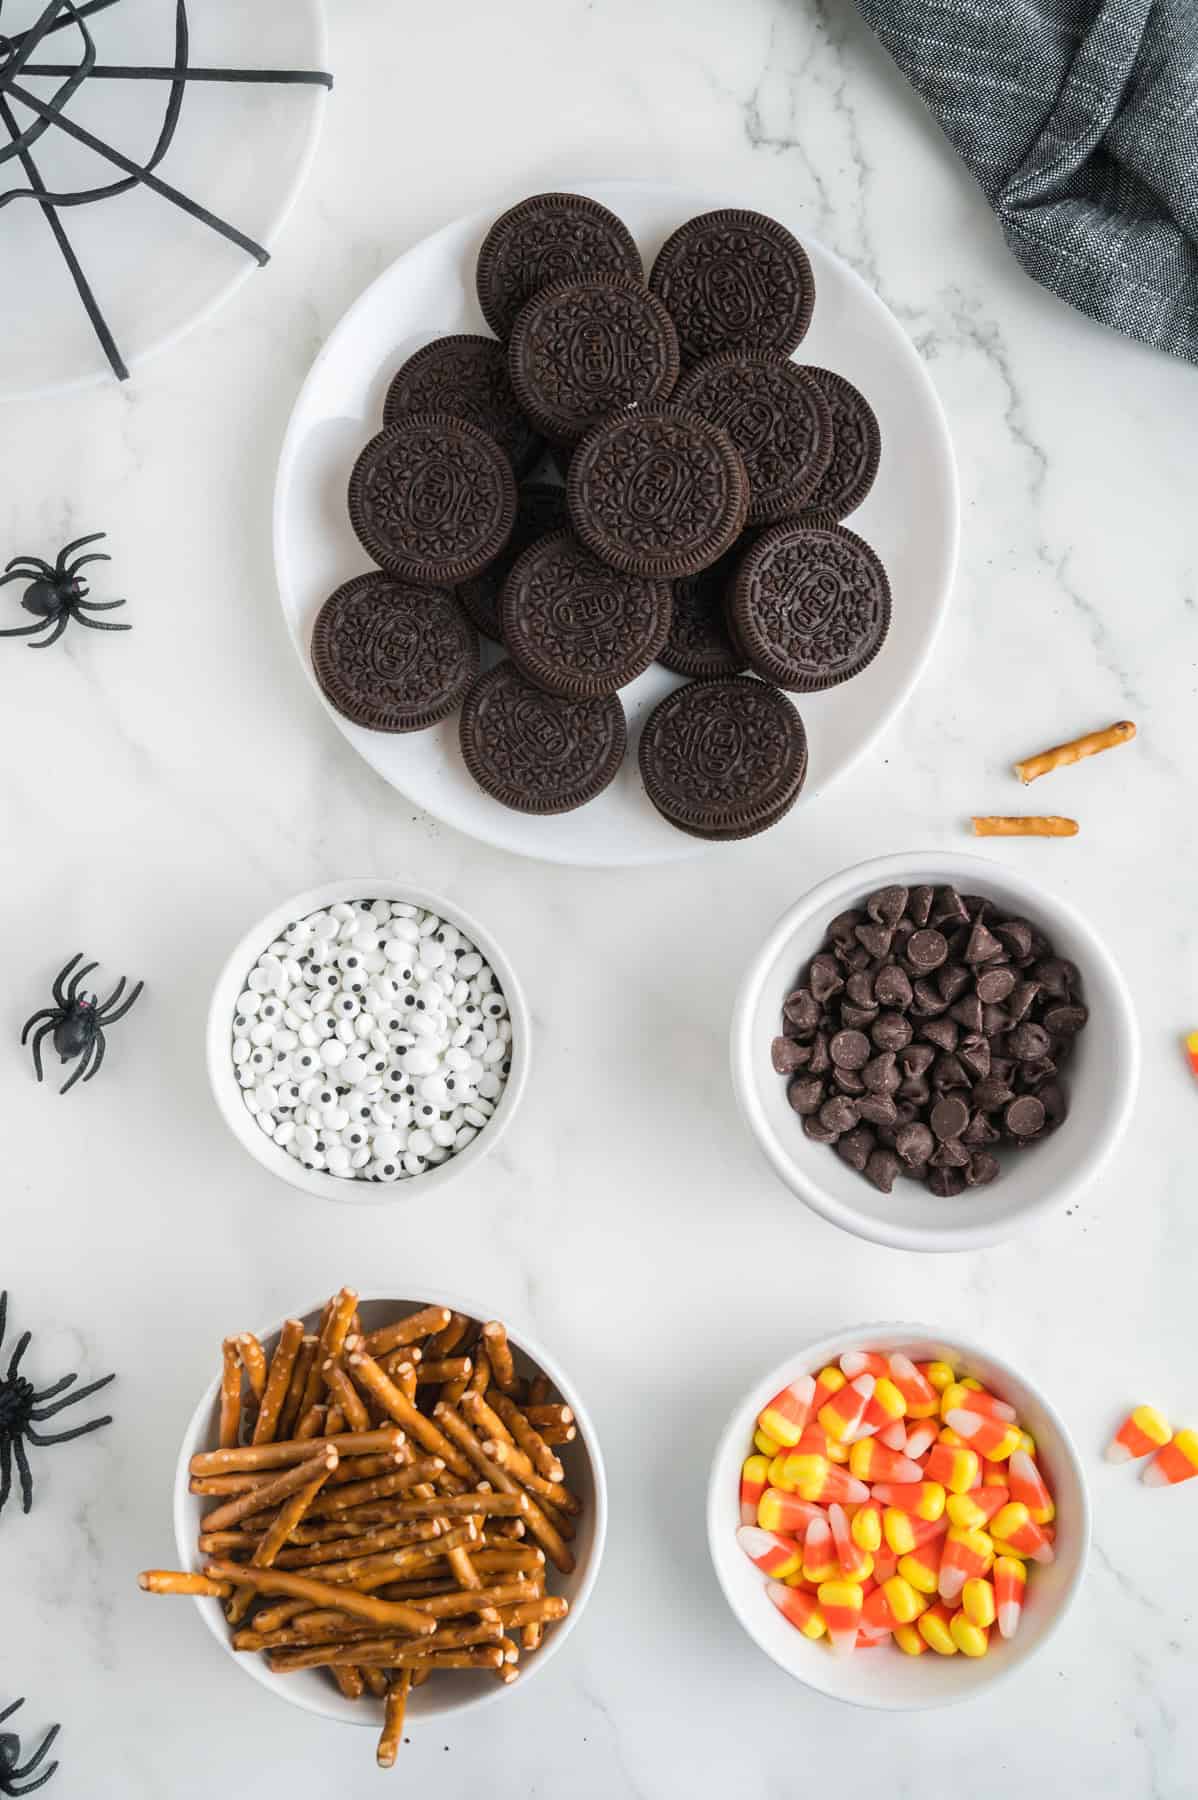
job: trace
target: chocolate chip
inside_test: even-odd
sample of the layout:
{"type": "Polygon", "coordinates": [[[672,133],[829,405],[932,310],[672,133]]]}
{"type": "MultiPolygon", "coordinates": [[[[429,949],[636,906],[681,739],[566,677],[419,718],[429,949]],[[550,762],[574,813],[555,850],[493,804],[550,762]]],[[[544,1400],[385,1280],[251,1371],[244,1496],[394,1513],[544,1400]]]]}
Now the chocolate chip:
{"type": "Polygon", "coordinates": [[[949,1168],[966,1168],[970,1162],[971,1152],[957,1139],[950,1139],[941,1142],[929,1159],[930,1166],[938,1169],[949,1168]]]}
{"type": "Polygon", "coordinates": [[[864,1084],[860,1075],[854,1071],[837,1067],[833,1071],[833,1082],[836,1089],[840,1092],[855,1096],[865,1093],[864,1084]]]}
{"type": "Polygon", "coordinates": [[[895,1148],[901,1160],[909,1166],[926,1163],[935,1149],[935,1138],[927,1125],[921,1122],[913,1122],[899,1127],[895,1135],[895,1148]]]}
{"type": "Polygon", "coordinates": [[[897,1088],[901,1078],[898,1071],[895,1053],[884,1051],[875,1056],[867,1063],[862,1071],[863,1084],[868,1091],[880,1094],[893,1094],[897,1088]]]}
{"type": "Polygon", "coordinates": [[[978,1081],[990,1073],[991,1065],[991,1043],[984,1037],[974,1032],[962,1038],[958,1044],[956,1054],[967,1074],[978,1081]]]}
{"type": "Polygon", "coordinates": [[[1006,1011],[999,1006],[983,1005],[982,1030],[987,1036],[992,1038],[1006,1033],[1012,1025],[1012,1020],[1006,1011]]]}
{"type": "Polygon", "coordinates": [[[910,1009],[913,1016],[926,1017],[938,1016],[947,1011],[947,1003],[940,994],[938,988],[926,979],[921,978],[914,981],[912,1005],[910,1009]]]}
{"type": "Polygon", "coordinates": [[[855,1106],[849,1098],[838,1095],[827,1100],[820,1109],[819,1118],[825,1128],[839,1135],[851,1129],[856,1125],[858,1117],[855,1106]]]}
{"type": "Polygon", "coordinates": [[[855,935],[860,945],[874,958],[880,961],[889,955],[893,933],[892,927],[871,922],[857,928],[855,935]]]}
{"type": "Polygon", "coordinates": [[[1017,983],[1006,1002],[1006,1008],[1014,1024],[1026,1017],[1040,992],[1039,984],[1034,981],[1024,980],[1017,983]]]}
{"type": "Polygon", "coordinates": [[[996,1051],[992,1051],[991,1075],[997,1079],[1009,1085],[1013,1078],[1016,1067],[1014,1060],[1001,1055],[996,1051]]]}
{"type": "Polygon", "coordinates": [[[906,910],[909,896],[907,887],[899,885],[891,885],[872,894],[867,901],[867,910],[872,920],[893,928],[906,910]]]}
{"type": "Polygon", "coordinates": [[[789,1074],[806,1065],[810,1057],[810,1049],[790,1038],[779,1036],[772,1041],[771,1056],[774,1071],[780,1074],[789,1074]]]}
{"type": "Polygon", "coordinates": [[[833,956],[821,953],[813,959],[809,976],[810,991],[818,1002],[824,1003],[844,988],[845,982],[833,956]]]}
{"type": "Polygon", "coordinates": [[[1022,1091],[1032,1095],[1057,1073],[1057,1065],[1053,1061],[1051,1056],[1040,1056],[1033,1062],[1020,1063],[1016,1076],[1022,1091]]]}
{"type": "Polygon", "coordinates": [[[828,1038],[824,1032],[818,1032],[813,1041],[811,1049],[811,1055],[808,1067],[811,1074],[816,1075],[826,1073],[832,1065],[828,1049],[828,1038]]]}
{"type": "Polygon", "coordinates": [[[973,1113],[968,1125],[961,1135],[961,1142],[972,1147],[987,1145],[998,1141],[1001,1135],[981,1111],[973,1113]]]}
{"type": "Polygon", "coordinates": [[[988,962],[1004,954],[1002,945],[979,917],[973,925],[965,952],[965,961],[971,965],[988,962]]]}
{"type": "Polygon", "coordinates": [[[910,1043],[913,1033],[912,1027],[907,1019],[897,1012],[888,1011],[881,1013],[871,1028],[870,1035],[874,1044],[879,1050],[899,1051],[910,1043]]]}
{"type": "Polygon", "coordinates": [[[955,1050],[958,1039],[958,1026],[947,1016],[928,1020],[919,1026],[919,1036],[943,1051],[955,1050]]]}
{"type": "Polygon", "coordinates": [[[803,1129],[806,1136],[814,1141],[826,1145],[834,1144],[840,1134],[825,1127],[817,1115],[813,1115],[803,1117],[803,1129]]]}
{"type": "Polygon", "coordinates": [[[1064,1004],[1048,1008],[1043,1015],[1043,1024],[1048,1031],[1064,1037],[1072,1037],[1082,1030],[1088,1021],[1089,1013],[1083,1005],[1064,1004]]]}
{"type": "Polygon", "coordinates": [[[877,1010],[873,975],[867,971],[856,971],[849,976],[845,991],[848,998],[857,1008],[877,1010]]]}
{"type": "Polygon", "coordinates": [[[909,890],[907,913],[918,929],[928,924],[934,899],[934,888],[926,885],[918,885],[909,890]]]}
{"type": "Polygon", "coordinates": [[[968,970],[960,964],[950,962],[939,970],[936,977],[936,989],[947,1004],[957,1000],[969,985],[970,978],[968,970]]]}
{"type": "Polygon", "coordinates": [[[948,955],[948,946],[943,934],[936,929],[927,928],[915,931],[907,941],[906,956],[912,968],[920,975],[929,974],[944,963],[948,955]]]}
{"type": "Polygon", "coordinates": [[[890,1149],[875,1149],[871,1154],[866,1165],[865,1172],[867,1179],[883,1193],[890,1194],[895,1179],[900,1171],[898,1159],[890,1149]]]}
{"type": "Polygon", "coordinates": [[[855,1102],[860,1119],[876,1126],[891,1128],[898,1123],[898,1113],[895,1101],[887,1094],[866,1092],[855,1102]]]}
{"type": "Polygon", "coordinates": [[[817,1112],[825,1097],[824,1083],[816,1077],[802,1076],[791,1082],[787,1089],[787,1099],[794,1111],[803,1117],[817,1112]]]}
{"type": "Polygon", "coordinates": [[[924,1077],[910,1077],[903,1081],[897,1093],[901,1099],[912,1102],[918,1107],[926,1105],[930,1099],[932,1090],[929,1082],[924,1077]]]}
{"type": "Polygon", "coordinates": [[[858,1126],[842,1135],[837,1144],[837,1153],[859,1173],[863,1173],[870,1155],[875,1147],[874,1133],[865,1127],[858,1126]]]}
{"type": "Polygon", "coordinates": [[[809,988],[796,988],[793,994],[788,994],[782,1004],[782,1016],[796,1037],[810,1037],[820,1021],[819,1002],[809,988]]]}
{"type": "Polygon", "coordinates": [[[914,1043],[900,1051],[898,1060],[904,1075],[908,1077],[916,1077],[926,1074],[930,1069],[935,1059],[935,1051],[926,1045],[914,1043]]]}
{"type": "Polygon", "coordinates": [[[958,1057],[953,1053],[944,1053],[936,1058],[930,1079],[934,1088],[938,1090],[953,1088],[969,1088],[970,1079],[958,1057]]]}
{"type": "Polygon", "coordinates": [[[1041,1026],[1032,1022],[1024,1022],[1009,1033],[1007,1041],[1009,1052],[1018,1062],[1031,1062],[1045,1057],[1050,1053],[1051,1040],[1047,1031],[1041,1026]]]}
{"type": "Polygon", "coordinates": [[[1015,1098],[1012,1090],[993,1074],[977,1082],[973,1088],[971,1098],[974,1107],[986,1113],[999,1111],[1015,1098]]]}
{"type": "Polygon", "coordinates": [[[902,1011],[910,1007],[913,996],[912,983],[906,970],[896,963],[888,963],[879,970],[873,984],[874,998],[882,1005],[902,1011]]]}
{"type": "Polygon", "coordinates": [[[829,1050],[833,1063],[840,1069],[861,1070],[869,1060],[871,1053],[870,1041],[862,1032],[855,1030],[841,1030],[832,1037],[829,1044],[829,1050]]]}
{"type": "Polygon", "coordinates": [[[931,923],[936,927],[946,923],[954,925],[968,922],[968,912],[957,890],[950,885],[937,888],[930,916],[931,923]]]}
{"type": "Polygon", "coordinates": [[[1068,999],[1071,995],[1073,979],[1077,976],[1073,966],[1062,959],[1049,957],[1037,963],[1033,971],[1034,976],[1046,994],[1055,998],[1068,999]]]}
{"type": "Polygon", "coordinates": [[[843,1026],[856,1029],[868,1028],[880,1014],[878,1006],[864,1007],[851,1004],[846,1001],[841,1004],[841,1022],[843,1026]]]}
{"type": "Polygon", "coordinates": [[[967,1126],[970,1118],[969,1108],[960,1097],[941,1097],[933,1106],[930,1117],[930,1125],[935,1136],[942,1141],[960,1136],[967,1126]]]}
{"type": "Polygon", "coordinates": [[[854,933],[857,926],[864,921],[866,915],[860,910],[850,909],[836,916],[831,922],[828,928],[828,934],[834,943],[843,947],[852,947],[855,942],[854,933]]]}
{"type": "Polygon", "coordinates": [[[949,1017],[964,1028],[967,1033],[978,1034],[982,1032],[983,1026],[982,1003],[975,993],[958,1000],[950,1009],[949,1017]]]}
{"type": "Polygon", "coordinates": [[[927,1181],[928,1190],[937,1197],[947,1198],[956,1196],[964,1191],[965,1183],[964,1176],[959,1170],[950,1168],[936,1168],[930,1170],[927,1181]]]}
{"type": "Polygon", "coordinates": [[[979,1151],[972,1156],[968,1167],[965,1172],[967,1186],[978,1186],[987,1184],[997,1178],[1000,1172],[1000,1166],[996,1157],[988,1151],[979,1151]]]}
{"type": "Polygon", "coordinates": [[[1000,1004],[1005,1001],[1015,988],[1017,979],[1013,971],[1008,967],[997,967],[980,972],[976,979],[976,993],[979,1001],[989,1004],[1000,1004]]]}
{"type": "Polygon", "coordinates": [[[1034,1095],[1025,1095],[1014,1100],[1008,1105],[1004,1114],[1004,1126],[1011,1135],[1021,1138],[1031,1138],[1041,1131],[1046,1121],[1046,1113],[1042,1102],[1034,1095]]]}
{"type": "Polygon", "coordinates": [[[1037,1097],[1044,1108],[1046,1117],[1046,1130],[1054,1128],[1062,1122],[1067,1114],[1067,1101],[1064,1089],[1058,1082],[1047,1082],[1039,1089],[1037,1097]]]}
{"type": "Polygon", "coordinates": [[[993,928],[995,935],[1004,946],[1015,961],[1020,962],[1025,961],[1031,953],[1033,938],[1032,928],[1026,920],[1013,919],[995,924],[993,928]]]}

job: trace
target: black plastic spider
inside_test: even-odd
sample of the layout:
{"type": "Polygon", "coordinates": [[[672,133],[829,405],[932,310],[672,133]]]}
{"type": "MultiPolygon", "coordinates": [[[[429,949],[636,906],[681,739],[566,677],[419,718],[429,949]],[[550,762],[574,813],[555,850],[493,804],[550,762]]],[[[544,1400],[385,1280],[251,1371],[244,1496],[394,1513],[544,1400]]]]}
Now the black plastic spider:
{"type": "MultiPolygon", "coordinates": [[[[58,1400],[53,1399],[78,1379],[72,1372],[41,1392],[17,1371],[33,1334],[27,1331],[19,1338],[5,1374],[0,1380],[0,1513],[6,1504],[11,1489],[12,1463],[15,1459],[21,1489],[23,1510],[27,1515],[32,1509],[33,1485],[24,1439],[39,1447],[71,1440],[111,1424],[111,1416],[105,1416],[68,1431],[52,1434],[39,1433],[34,1426],[107,1386],[116,1378],[112,1373],[58,1400]]],[[[7,1292],[0,1292],[0,1345],[6,1332],[7,1292]]],[[[0,1776],[5,1768],[0,1758],[0,1776]]]]}
{"type": "MultiPolygon", "coordinates": [[[[14,1732],[0,1732],[0,1796],[24,1796],[32,1793],[49,1781],[59,1766],[55,1760],[37,1779],[21,1787],[15,1785],[16,1780],[32,1774],[43,1760],[61,1729],[57,1724],[50,1728],[40,1746],[23,1766],[17,1766],[21,1750],[20,1737],[14,1732]]],[[[24,1704],[24,1699],[18,1699],[0,1713],[0,1726],[24,1704]]]]}
{"type": "Polygon", "coordinates": [[[8,563],[0,584],[23,580],[31,583],[21,602],[22,607],[35,616],[37,622],[30,626],[0,630],[0,636],[29,636],[51,626],[50,634],[29,648],[48,647],[60,638],[72,618],[93,629],[124,632],[133,628],[128,624],[99,621],[86,615],[92,612],[117,609],[127,603],[124,599],[101,603],[88,600],[89,584],[78,575],[83,566],[98,561],[112,561],[105,553],[94,553],[69,561],[75,551],[106,537],[107,533],[99,532],[76,539],[60,551],[53,566],[35,556],[19,556],[8,563]]]}
{"type": "Polygon", "coordinates": [[[33,1039],[32,1054],[38,1082],[43,1080],[41,1044],[48,1033],[53,1033],[52,1042],[63,1063],[81,1055],[81,1063],[59,1091],[64,1095],[78,1080],[90,1081],[103,1064],[106,1047],[104,1027],[113,1025],[128,1012],[143,990],[144,983],[139,980],[122,1004],[117,1004],[126,986],[126,978],[122,977],[111,995],[100,1006],[94,993],[89,996],[79,992],[82,981],[98,964],[92,961],[75,970],[83,953],[75,953],[51,984],[56,1007],[38,1010],[25,1024],[20,1038],[23,1046],[35,1024],[44,1020],[33,1039]]]}

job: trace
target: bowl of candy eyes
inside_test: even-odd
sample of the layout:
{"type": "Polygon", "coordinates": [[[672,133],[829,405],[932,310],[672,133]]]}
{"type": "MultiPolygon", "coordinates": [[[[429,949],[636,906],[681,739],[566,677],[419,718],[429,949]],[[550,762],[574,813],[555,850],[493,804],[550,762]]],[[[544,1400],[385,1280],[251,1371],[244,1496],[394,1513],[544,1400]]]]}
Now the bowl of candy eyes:
{"type": "Polygon", "coordinates": [[[1083,1471],[1067,1429],[1039,1390],[993,1353],[916,1325],[879,1325],[846,1331],[813,1344],[761,1379],[736,1409],[715,1453],[708,1499],[709,1546],[718,1578],[732,1610],[751,1638],[787,1673],[830,1697],[880,1709],[911,1710],[968,1699],[1029,1660],[1058,1626],[1082,1583],[1091,1519],[1083,1471]]]}
{"type": "Polygon", "coordinates": [[[844,1230],[900,1249],[941,1251],[978,1248],[999,1241],[1039,1214],[1060,1206],[1101,1171],[1128,1123],[1138,1081],[1139,1035],[1126,986],[1111,952],[1078,912],[1015,868],[970,855],[930,851],[886,857],[841,872],[810,892],[782,917],[743,978],[732,1024],[732,1076],[742,1115],[777,1175],[807,1204],[844,1230]]]}
{"type": "Polygon", "coordinates": [[[291,1184],[328,1199],[367,1204],[398,1198],[418,1179],[423,1193],[460,1172],[498,1141],[519,1102],[528,1070],[529,1020],[516,975],[494,940],[459,908],[406,882],[365,878],[328,885],[293,896],[253,927],[233,950],[216,984],[207,1019],[207,1063],[212,1090],[226,1123],[254,1159],[291,1184]]]}

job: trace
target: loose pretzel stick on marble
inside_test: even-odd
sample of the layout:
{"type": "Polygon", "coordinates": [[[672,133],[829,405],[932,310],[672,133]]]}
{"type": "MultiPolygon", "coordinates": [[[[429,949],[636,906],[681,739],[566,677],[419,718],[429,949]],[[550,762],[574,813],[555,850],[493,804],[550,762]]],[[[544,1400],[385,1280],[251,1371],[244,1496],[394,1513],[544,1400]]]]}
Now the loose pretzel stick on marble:
{"type": "Polygon", "coordinates": [[[270,1366],[251,1440],[255,1444],[272,1442],[277,1434],[293,1371],[304,1337],[302,1320],[291,1318],[284,1322],[270,1366]]]}
{"type": "Polygon", "coordinates": [[[328,1358],[322,1368],[323,1380],[330,1393],[340,1408],[351,1430],[361,1432],[368,1430],[370,1425],[368,1412],[358,1392],[340,1362],[328,1358]]]}
{"type": "Polygon", "coordinates": [[[254,1401],[260,1404],[264,1395],[267,1381],[267,1360],[262,1345],[254,1334],[246,1332],[238,1335],[236,1341],[238,1353],[247,1378],[254,1401]]]}
{"type": "Polygon", "coordinates": [[[439,1428],[421,1413],[394,1384],[370,1355],[360,1349],[348,1354],[349,1371],[353,1379],[370,1394],[388,1415],[431,1455],[440,1457],[451,1471],[464,1478],[469,1478],[471,1471],[469,1462],[439,1428]]]}
{"type": "Polygon", "coordinates": [[[493,1410],[507,1427],[505,1434],[492,1433],[493,1436],[506,1436],[514,1440],[544,1479],[560,1483],[564,1478],[564,1467],[540,1434],[514,1402],[497,1390],[491,1390],[493,1410]]]}
{"type": "Polygon", "coordinates": [[[379,1625],[419,1636],[428,1635],[435,1626],[428,1616],[403,1603],[382,1601],[354,1589],[279,1570],[256,1570],[222,1560],[212,1560],[203,1571],[215,1578],[232,1581],[236,1585],[250,1585],[257,1593],[303,1600],[316,1607],[331,1607],[379,1625]]]}
{"type": "Polygon", "coordinates": [[[407,1699],[412,1679],[410,1670],[401,1670],[391,1678],[386,1694],[383,1726],[377,1746],[376,1759],[379,1767],[390,1768],[395,1764],[402,1738],[407,1699]]]}
{"type": "Polygon", "coordinates": [[[245,1518],[279,1505],[311,1480],[319,1469],[327,1473],[337,1466],[338,1454],[332,1443],[315,1447],[317,1453],[307,1461],[287,1469],[265,1487],[234,1499],[203,1516],[200,1529],[207,1532],[232,1528],[245,1518]]]}
{"type": "Polygon", "coordinates": [[[1025,816],[974,816],[973,821],[974,835],[981,837],[1008,836],[1073,837],[1079,833],[1078,821],[1060,816],[1029,815],[1025,816]]]}
{"type": "Polygon", "coordinates": [[[394,1323],[366,1335],[362,1343],[366,1353],[376,1358],[401,1346],[413,1345],[420,1338],[443,1331],[449,1324],[453,1316],[450,1309],[442,1306],[430,1305],[394,1323]]]}
{"type": "MultiPolygon", "coordinates": [[[[190,1458],[189,1471],[194,1476],[218,1475],[225,1472],[258,1471],[283,1467],[305,1461],[325,1447],[303,1440],[289,1439],[258,1446],[238,1446],[197,1453],[190,1458]]],[[[361,1433],[347,1433],[328,1440],[342,1457],[401,1451],[405,1442],[403,1432],[392,1426],[361,1433]]]]}
{"type": "Polygon", "coordinates": [[[1014,773],[1025,785],[1058,768],[1071,765],[1090,756],[1131,741],[1135,738],[1137,729],[1133,722],[1124,719],[1103,729],[1085,734],[1014,764],[1014,773]]]}
{"type": "Polygon", "coordinates": [[[314,1335],[304,1334],[293,1367],[275,1435],[280,1439],[290,1438],[300,1414],[300,1405],[318,1349],[318,1338],[314,1335]]]}
{"type": "Polygon", "coordinates": [[[242,1375],[242,1368],[235,1338],[225,1338],[222,1347],[222,1368],[218,1433],[218,1443],[223,1448],[236,1446],[239,1440],[242,1375]]]}
{"type": "Polygon", "coordinates": [[[159,1595],[178,1595],[208,1597],[226,1599],[234,1592],[230,1583],[203,1575],[187,1572],[155,1569],[141,1572],[138,1577],[139,1586],[146,1592],[159,1595]]]}
{"type": "MultiPolygon", "coordinates": [[[[512,1493],[521,1491],[517,1482],[484,1451],[465,1420],[442,1403],[438,1403],[433,1414],[465,1454],[498,1491],[512,1493]]],[[[526,1510],[524,1514],[528,1528],[558,1569],[565,1573],[571,1573],[576,1563],[561,1533],[539,1505],[525,1492],[526,1510]]]]}

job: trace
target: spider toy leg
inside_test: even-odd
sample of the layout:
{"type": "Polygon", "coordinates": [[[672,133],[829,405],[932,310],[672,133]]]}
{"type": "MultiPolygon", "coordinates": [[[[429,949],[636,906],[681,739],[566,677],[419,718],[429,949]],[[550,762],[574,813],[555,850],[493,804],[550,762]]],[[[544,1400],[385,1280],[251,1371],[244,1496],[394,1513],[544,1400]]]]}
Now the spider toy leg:
{"type": "Polygon", "coordinates": [[[31,556],[20,556],[11,560],[5,567],[6,571],[4,579],[43,579],[52,580],[56,579],[56,571],[42,559],[31,556]]]}
{"type": "MultiPolygon", "coordinates": [[[[0,631],[0,636],[6,637],[11,636],[31,635],[44,628],[46,621],[42,620],[38,623],[27,627],[6,628],[0,631]]],[[[41,647],[32,645],[29,647],[41,647]]]]}
{"type": "Polygon", "coordinates": [[[106,1049],[106,1041],[104,1035],[103,1028],[97,1025],[95,1035],[95,1055],[92,1065],[83,1079],[85,1083],[90,1081],[99,1071],[104,1060],[106,1049]]]}
{"type": "Polygon", "coordinates": [[[35,1401],[39,1406],[68,1388],[77,1379],[77,1375],[73,1373],[66,1376],[46,1389],[34,1395],[35,1401]]]}
{"type": "Polygon", "coordinates": [[[55,574],[58,579],[65,577],[70,578],[79,566],[78,562],[68,568],[70,560],[74,553],[89,544],[103,539],[107,533],[101,532],[88,534],[70,542],[61,549],[56,560],[55,574]]]}
{"type": "Polygon", "coordinates": [[[18,1436],[11,1441],[20,1482],[22,1497],[22,1510],[27,1515],[31,1512],[33,1500],[33,1481],[24,1444],[22,1437],[18,1436]]]}
{"type": "MultiPolygon", "coordinates": [[[[60,1726],[54,1725],[48,1732],[42,1743],[27,1763],[20,1767],[11,1769],[12,1778],[23,1778],[33,1773],[44,1759],[60,1731],[60,1726]]],[[[58,1764],[54,1761],[38,1780],[18,1790],[20,1795],[30,1795],[46,1783],[56,1771],[58,1764]]]]}
{"type": "Polygon", "coordinates": [[[94,1037],[91,1042],[83,1052],[74,1071],[60,1089],[60,1095],[64,1095],[68,1091],[83,1077],[94,1055],[96,1041],[94,1037]]]}
{"type": "Polygon", "coordinates": [[[99,561],[112,562],[111,556],[103,553],[93,553],[93,554],[76,559],[65,572],[65,579],[77,580],[80,569],[99,561]]]}
{"type": "Polygon", "coordinates": [[[32,643],[27,647],[34,648],[42,648],[49,647],[60,639],[69,624],[71,615],[69,611],[64,611],[60,616],[49,636],[36,643],[32,643]]]}
{"type": "Polygon", "coordinates": [[[9,1364],[5,1380],[11,1382],[15,1381],[20,1362],[31,1340],[32,1333],[27,1331],[18,1340],[9,1364]]]}
{"type": "Polygon", "coordinates": [[[121,977],[112,992],[104,1001],[97,1004],[95,1016],[98,1022],[103,1019],[109,1008],[113,1006],[120,998],[127,984],[127,978],[121,977]]]}
{"type": "MultiPolygon", "coordinates": [[[[108,1011],[111,1001],[106,1002],[104,1006],[100,1008],[97,1014],[97,1024],[107,1027],[114,1023],[127,1014],[138,998],[144,987],[144,982],[138,981],[133,989],[123,1003],[113,1012],[108,1011]]],[[[116,998],[115,993],[112,999],[116,998]]]]}
{"type": "Polygon", "coordinates": [[[127,600],[123,598],[110,602],[104,603],[96,602],[86,599],[78,601],[76,605],[88,611],[114,610],[127,604],[127,600]]]}
{"type": "Polygon", "coordinates": [[[55,1001],[61,1007],[66,1007],[67,1001],[64,984],[73,969],[82,959],[83,953],[76,953],[67,963],[55,978],[52,984],[52,990],[55,1001]]]}
{"type": "MultiPolygon", "coordinates": [[[[109,1385],[115,1378],[115,1374],[111,1374],[81,1388],[50,1406],[36,1405],[30,1415],[32,1419],[40,1423],[62,1410],[87,1398],[109,1385]]],[[[88,1425],[84,1430],[94,1429],[96,1425],[88,1425]]],[[[111,1421],[97,1421],[97,1425],[111,1421]]],[[[68,1379],[75,1380],[74,1375],[68,1379]]]]}
{"type": "MultiPolygon", "coordinates": [[[[6,1437],[0,1437],[0,1513],[2,1513],[11,1491],[11,1463],[10,1440],[6,1437]]],[[[0,1715],[0,1724],[14,1710],[15,1706],[0,1715]]]]}
{"type": "Polygon", "coordinates": [[[99,965],[96,961],[85,965],[76,971],[65,991],[64,1005],[68,1006],[74,1003],[80,985],[87,975],[99,965]]]}
{"type": "MultiPolygon", "coordinates": [[[[106,1426],[112,1422],[111,1416],[104,1416],[79,1427],[59,1433],[47,1434],[37,1432],[30,1427],[25,1434],[31,1443],[39,1447],[67,1442],[106,1426]]],[[[20,1440],[14,1440],[14,1446],[18,1451],[18,1459],[21,1453],[20,1440]]]]}
{"type": "Polygon", "coordinates": [[[31,1016],[23,1028],[20,1044],[24,1045],[32,1028],[39,1020],[46,1019],[56,1022],[63,1008],[59,1007],[41,1009],[31,1016]]]}
{"type": "Polygon", "coordinates": [[[75,616],[80,624],[93,629],[108,631],[127,631],[133,628],[131,624],[98,621],[85,616],[81,611],[75,610],[75,616]]]}
{"type": "Polygon", "coordinates": [[[0,1724],[2,1724],[14,1714],[24,1703],[24,1698],[19,1698],[8,1707],[4,1711],[0,1712],[0,1724]]]}
{"type": "Polygon", "coordinates": [[[33,1059],[38,1083],[44,1080],[41,1055],[41,1045],[44,1038],[54,1030],[54,1020],[40,1028],[33,1041],[32,1048],[33,1059]]]}

